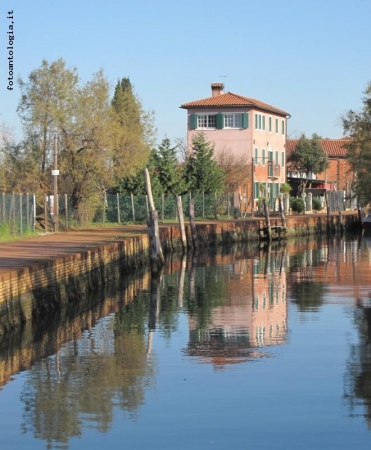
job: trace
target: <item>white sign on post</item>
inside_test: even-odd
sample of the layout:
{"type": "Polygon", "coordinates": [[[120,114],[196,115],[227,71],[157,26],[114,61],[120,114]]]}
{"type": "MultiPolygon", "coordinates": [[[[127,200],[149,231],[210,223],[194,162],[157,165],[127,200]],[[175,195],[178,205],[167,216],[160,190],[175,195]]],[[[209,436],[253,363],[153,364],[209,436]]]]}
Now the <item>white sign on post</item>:
{"type": "Polygon", "coordinates": [[[59,170],[52,170],[52,176],[56,176],[59,175],[59,170]]]}

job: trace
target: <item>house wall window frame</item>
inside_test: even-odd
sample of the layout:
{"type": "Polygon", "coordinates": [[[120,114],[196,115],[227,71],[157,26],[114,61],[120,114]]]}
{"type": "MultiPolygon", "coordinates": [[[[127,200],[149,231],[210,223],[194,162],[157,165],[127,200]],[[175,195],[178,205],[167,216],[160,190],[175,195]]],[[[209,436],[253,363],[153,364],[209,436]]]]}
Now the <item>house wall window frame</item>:
{"type": "Polygon", "coordinates": [[[259,150],[256,146],[254,149],[254,164],[258,164],[259,158],[259,150]]]}
{"type": "Polygon", "coordinates": [[[285,151],[282,151],[281,154],[281,166],[284,167],[285,167],[285,151]]]}
{"type": "Polygon", "coordinates": [[[255,128],[256,130],[260,130],[265,131],[265,114],[255,113],[255,128]]]}
{"type": "Polygon", "coordinates": [[[268,118],[268,131],[271,132],[272,132],[272,118],[270,115],[268,118]]]}
{"type": "Polygon", "coordinates": [[[224,128],[231,128],[235,129],[235,128],[239,129],[243,128],[243,113],[225,113],[224,116],[224,128]]]}
{"type": "Polygon", "coordinates": [[[206,113],[202,114],[197,114],[196,119],[197,120],[196,125],[196,129],[215,129],[216,127],[216,114],[211,114],[206,113]]]}
{"type": "Polygon", "coordinates": [[[278,118],[275,118],[275,133],[279,134],[278,133],[279,131],[278,124],[278,118]]]}
{"type": "Polygon", "coordinates": [[[286,120],[282,119],[281,128],[282,135],[286,134],[285,133],[285,121],[286,120]]]}

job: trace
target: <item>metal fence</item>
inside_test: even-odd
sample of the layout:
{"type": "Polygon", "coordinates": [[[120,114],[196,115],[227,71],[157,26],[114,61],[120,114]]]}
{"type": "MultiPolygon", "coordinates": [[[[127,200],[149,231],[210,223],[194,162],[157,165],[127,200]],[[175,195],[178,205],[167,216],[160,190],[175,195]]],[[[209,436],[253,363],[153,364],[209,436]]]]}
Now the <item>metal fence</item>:
{"type": "MultiPolygon", "coordinates": [[[[91,224],[124,223],[146,223],[148,219],[149,209],[147,196],[104,194],[98,199],[82,202],[76,210],[69,205],[67,195],[58,195],[58,217],[59,229],[63,230],[73,227],[79,227],[91,224]]],[[[0,200],[0,234],[23,234],[29,230],[34,232],[36,228],[46,231],[53,231],[54,204],[53,195],[38,199],[37,205],[34,194],[8,194],[2,193],[0,200]]],[[[189,214],[189,199],[193,198],[195,207],[195,218],[199,220],[208,220],[218,218],[232,219],[230,218],[248,217],[251,213],[251,207],[245,199],[240,199],[233,194],[187,194],[182,196],[183,210],[187,218],[189,214]]],[[[177,221],[177,211],[175,195],[162,195],[154,198],[154,202],[161,222],[177,221]]],[[[343,190],[338,192],[328,192],[329,207],[331,212],[347,209],[356,209],[356,204],[352,196],[347,199],[343,190]]],[[[254,215],[259,215],[259,211],[255,211],[254,215]]]]}
{"type": "Polygon", "coordinates": [[[0,199],[0,234],[16,235],[25,233],[28,231],[34,231],[35,229],[36,203],[34,194],[8,194],[2,193],[0,199]]]}

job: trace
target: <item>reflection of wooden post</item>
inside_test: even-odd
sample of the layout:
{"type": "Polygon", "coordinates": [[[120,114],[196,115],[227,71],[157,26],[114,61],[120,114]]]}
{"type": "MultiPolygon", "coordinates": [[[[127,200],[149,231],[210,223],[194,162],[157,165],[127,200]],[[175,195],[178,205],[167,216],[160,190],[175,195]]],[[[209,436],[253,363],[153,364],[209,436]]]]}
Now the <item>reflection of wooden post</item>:
{"type": "Polygon", "coordinates": [[[150,301],[149,324],[148,326],[150,331],[155,330],[159,318],[160,304],[160,292],[161,288],[162,270],[160,272],[151,274],[151,288],[150,301]]]}
{"type": "Polygon", "coordinates": [[[181,263],[181,269],[179,283],[179,287],[177,301],[177,305],[180,309],[183,305],[184,283],[185,282],[186,262],[186,257],[183,253],[183,255],[181,263]]]}
{"type": "Polygon", "coordinates": [[[149,321],[148,326],[149,332],[148,339],[147,354],[147,358],[151,354],[152,348],[153,334],[156,328],[156,325],[159,319],[160,305],[160,296],[161,288],[162,270],[158,273],[153,273],[152,271],[151,278],[151,287],[150,302],[149,321]]]}
{"type": "Polygon", "coordinates": [[[264,206],[265,222],[267,231],[267,235],[268,241],[271,241],[271,232],[269,214],[268,205],[266,199],[264,199],[264,206]]]}
{"type": "Polygon", "coordinates": [[[181,241],[183,250],[186,250],[187,245],[186,238],[183,210],[181,197],[177,195],[176,198],[176,203],[178,215],[179,225],[180,229],[181,241]]]}
{"type": "Polygon", "coordinates": [[[149,173],[147,167],[144,170],[147,191],[147,195],[149,206],[149,213],[148,230],[150,242],[150,255],[152,270],[157,270],[157,268],[162,266],[164,262],[164,258],[160,241],[159,233],[158,218],[158,213],[155,209],[152,193],[149,173]]]}
{"type": "Polygon", "coordinates": [[[189,212],[190,228],[191,232],[192,242],[194,248],[197,248],[197,238],[195,222],[194,207],[194,199],[189,198],[189,212]]]}

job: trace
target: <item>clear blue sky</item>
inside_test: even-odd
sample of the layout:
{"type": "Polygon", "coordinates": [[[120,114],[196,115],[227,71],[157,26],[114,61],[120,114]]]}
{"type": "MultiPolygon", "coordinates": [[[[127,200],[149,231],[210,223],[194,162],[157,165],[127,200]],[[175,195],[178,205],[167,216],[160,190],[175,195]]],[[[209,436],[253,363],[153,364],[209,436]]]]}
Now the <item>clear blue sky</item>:
{"type": "Polygon", "coordinates": [[[210,96],[210,83],[225,81],[226,90],[260,100],[287,111],[291,114],[287,131],[291,137],[303,132],[310,136],[314,132],[330,138],[342,137],[340,117],[347,109],[359,109],[366,84],[371,80],[371,0],[237,0],[228,2],[220,0],[108,0],[102,1],[6,0],[1,2],[0,39],[0,120],[11,126],[21,135],[21,127],[16,111],[20,95],[18,86],[11,92],[7,90],[8,66],[7,34],[9,21],[6,17],[8,10],[14,10],[14,74],[26,79],[29,73],[40,66],[42,59],[53,61],[62,57],[69,67],[77,68],[82,81],[88,81],[93,73],[102,68],[113,87],[120,78],[129,76],[145,109],[154,109],[159,142],[163,137],[186,137],[186,112],[179,107],[182,103],[210,96]]]}

